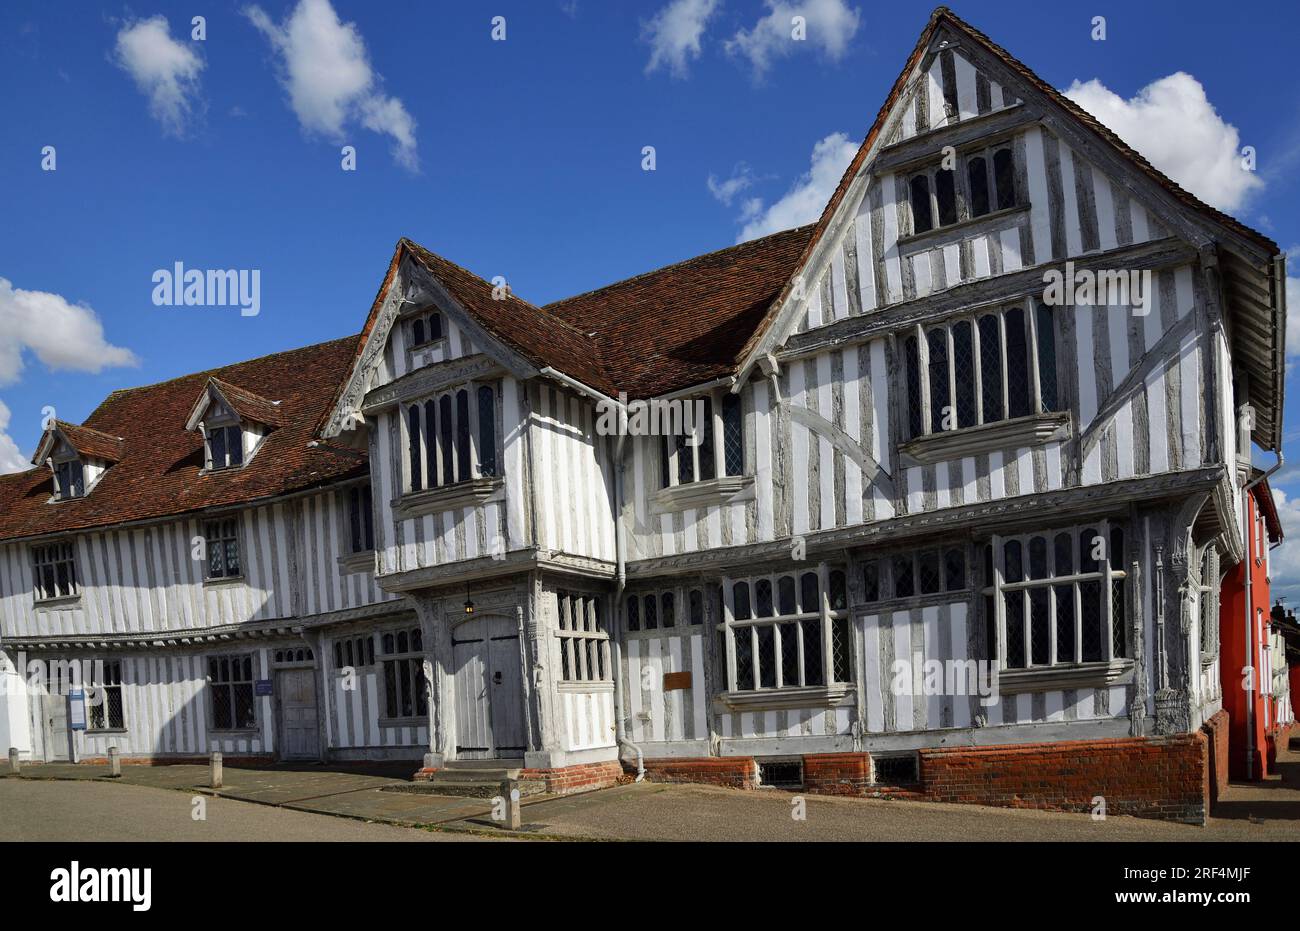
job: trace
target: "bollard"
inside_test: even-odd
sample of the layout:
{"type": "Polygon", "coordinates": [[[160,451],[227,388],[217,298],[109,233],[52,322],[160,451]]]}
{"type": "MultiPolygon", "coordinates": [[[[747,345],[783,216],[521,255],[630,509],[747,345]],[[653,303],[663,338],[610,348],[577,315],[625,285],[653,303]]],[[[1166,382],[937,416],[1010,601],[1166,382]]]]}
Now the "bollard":
{"type": "Polygon", "coordinates": [[[504,800],[506,817],[504,826],[510,830],[518,830],[521,824],[520,811],[520,794],[514,779],[504,779],[500,787],[501,795],[504,800]]]}
{"type": "Polygon", "coordinates": [[[21,770],[20,753],[17,748],[11,747],[9,750],[9,764],[11,773],[18,774],[21,770]]]}
{"type": "Polygon", "coordinates": [[[121,762],[119,749],[115,746],[108,747],[108,756],[110,768],[110,777],[120,778],[121,774],[121,762]]]}
{"type": "Polygon", "coordinates": [[[222,787],[222,754],[217,751],[212,751],[210,755],[210,787],[215,789],[222,787]]]}

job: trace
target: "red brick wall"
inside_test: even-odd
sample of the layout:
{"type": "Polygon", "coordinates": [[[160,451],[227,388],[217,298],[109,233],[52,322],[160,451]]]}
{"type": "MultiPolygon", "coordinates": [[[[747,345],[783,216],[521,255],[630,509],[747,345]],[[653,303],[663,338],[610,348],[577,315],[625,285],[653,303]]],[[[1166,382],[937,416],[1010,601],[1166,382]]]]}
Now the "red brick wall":
{"type": "Polygon", "coordinates": [[[804,791],[809,793],[837,795],[863,795],[868,791],[870,783],[870,765],[868,753],[834,753],[830,754],[809,755],[803,757],[803,769],[804,791]]]}
{"type": "Polygon", "coordinates": [[[563,794],[613,786],[618,783],[623,775],[623,769],[619,761],[604,761],[595,763],[581,764],[553,769],[522,769],[520,779],[540,779],[545,781],[547,793],[563,794]]]}
{"type": "Polygon", "coordinates": [[[1211,806],[1215,803],[1228,785],[1229,773],[1230,724],[1228,711],[1221,710],[1205,722],[1203,728],[1207,736],[1209,760],[1209,769],[1207,791],[1211,806]]]}
{"type": "Polygon", "coordinates": [[[659,782],[690,783],[707,783],[745,789],[755,788],[755,761],[749,757],[711,757],[707,758],[665,758],[644,760],[647,780],[659,782]]]}
{"type": "Polygon", "coordinates": [[[1125,814],[1200,824],[1205,822],[1209,789],[1209,749],[1205,733],[1161,737],[1059,742],[999,747],[929,749],[920,751],[923,791],[928,800],[1027,808],[1090,811],[1095,796],[1104,796],[1107,814],[1125,814]]]}

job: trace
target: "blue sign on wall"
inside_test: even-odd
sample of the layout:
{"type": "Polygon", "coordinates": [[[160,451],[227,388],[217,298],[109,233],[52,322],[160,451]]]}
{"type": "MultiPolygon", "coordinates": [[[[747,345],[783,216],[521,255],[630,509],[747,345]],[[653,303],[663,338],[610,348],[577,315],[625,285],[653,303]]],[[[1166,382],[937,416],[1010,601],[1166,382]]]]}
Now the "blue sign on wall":
{"type": "Polygon", "coordinates": [[[85,694],[83,690],[78,689],[69,691],[69,724],[72,730],[85,730],[87,726],[85,699],[85,694]]]}
{"type": "Polygon", "coordinates": [[[259,697],[271,696],[273,694],[272,687],[272,679],[259,679],[255,681],[255,695],[259,697]]]}

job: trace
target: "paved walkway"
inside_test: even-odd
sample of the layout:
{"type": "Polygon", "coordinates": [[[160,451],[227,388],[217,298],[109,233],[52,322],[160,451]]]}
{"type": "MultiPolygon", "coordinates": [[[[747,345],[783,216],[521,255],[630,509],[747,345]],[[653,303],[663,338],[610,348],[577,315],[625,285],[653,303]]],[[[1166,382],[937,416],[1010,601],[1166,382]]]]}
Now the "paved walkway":
{"type": "Polygon", "coordinates": [[[230,799],[197,797],[192,794],[134,785],[81,780],[69,781],[2,779],[0,785],[0,842],[47,841],[75,843],[90,840],[137,841],[389,841],[406,842],[478,840],[473,834],[413,830],[397,825],[365,823],[355,820],[250,804],[230,799]]]}
{"type": "MultiPolygon", "coordinates": [[[[525,798],[519,837],[654,840],[768,841],[775,840],[872,841],[907,840],[1121,840],[1215,841],[1300,840],[1300,752],[1287,751],[1280,760],[1281,777],[1261,784],[1230,785],[1209,826],[1203,828],[1118,816],[1097,823],[1089,815],[915,802],[804,796],[773,790],[740,791],[713,787],[643,783],[565,797],[545,796],[525,798]]],[[[106,766],[58,764],[26,765],[20,774],[24,788],[39,781],[94,781],[95,786],[76,787],[101,799],[125,787],[174,790],[316,814],[331,815],[394,826],[426,826],[439,833],[501,834],[488,800],[409,792],[408,767],[354,767],[340,770],[314,766],[250,768],[226,766],[221,790],[205,788],[209,770],[203,765],[147,766],[124,764],[120,780],[109,779],[106,766]]],[[[55,793],[30,792],[28,804],[41,810],[64,804],[69,786],[55,793]]],[[[7,764],[0,764],[0,776],[10,775],[7,764]]]]}

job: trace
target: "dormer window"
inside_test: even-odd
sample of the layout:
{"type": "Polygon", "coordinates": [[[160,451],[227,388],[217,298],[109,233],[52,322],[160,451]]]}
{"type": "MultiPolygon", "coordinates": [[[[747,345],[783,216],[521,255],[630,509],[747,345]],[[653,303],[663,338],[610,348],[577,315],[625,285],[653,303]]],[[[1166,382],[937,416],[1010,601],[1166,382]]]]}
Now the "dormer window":
{"type": "Polygon", "coordinates": [[[204,471],[209,472],[242,467],[256,454],[270,432],[282,424],[283,416],[279,401],[269,400],[241,387],[211,377],[199,397],[186,424],[186,429],[202,433],[204,445],[204,471]]]}
{"type": "Polygon", "coordinates": [[[55,503],[87,497],[111,465],[121,460],[123,453],[122,439],[91,428],[56,421],[47,428],[32,461],[45,464],[51,471],[53,478],[53,493],[47,503],[55,503]]]}
{"type": "Polygon", "coordinates": [[[84,471],[82,463],[78,457],[54,463],[55,489],[55,496],[57,500],[64,500],[83,497],[85,493],[84,471]]]}
{"type": "Polygon", "coordinates": [[[240,466],[243,462],[243,432],[238,424],[234,425],[206,427],[207,467],[210,471],[240,466]]]}
{"type": "Polygon", "coordinates": [[[445,330],[441,313],[435,310],[430,310],[412,318],[409,324],[409,348],[414,349],[420,349],[443,339],[445,330]]]}

